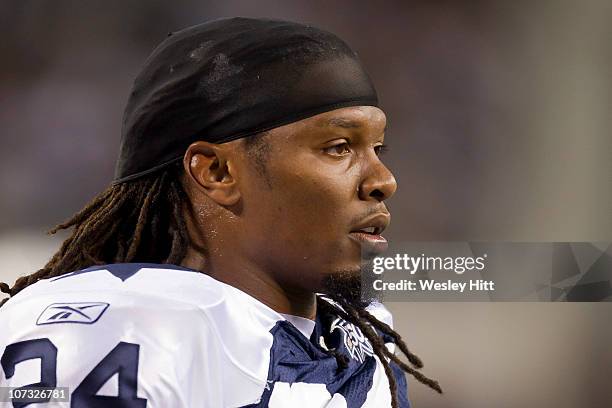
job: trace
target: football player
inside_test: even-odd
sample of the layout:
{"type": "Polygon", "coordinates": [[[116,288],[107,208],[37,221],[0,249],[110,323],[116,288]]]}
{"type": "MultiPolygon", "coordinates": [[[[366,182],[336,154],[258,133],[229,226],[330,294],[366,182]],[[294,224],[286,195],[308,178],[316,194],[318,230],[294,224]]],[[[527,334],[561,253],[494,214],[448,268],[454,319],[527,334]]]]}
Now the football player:
{"type": "MultiPolygon", "coordinates": [[[[231,18],[208,22],[173,33],[155,49],[135,81],[125,111],[120,152],[114,182],[73,217],[51,231],[73,228],[72,233],[43,269],[0,288],[12,297],[0,309],[1,386],[11,387],[69,387],[70,407],[271,407],[409,407],[405,372],[441,393],[440,385],[417,371],[423,365],[393,329],[391,315],[380,303],[361,297],[361,260],[374,257],[387,247],[381,234],[391,220],[384,202],[396,192],[396,180],[378,157],[384,148],[385,117],[372,84],[356,54],[336,35],[310,26],[270,19],[231,18]],[[396,346],[407,357],[407,363],[396,356],[396,346]]],[[[49,406],[68,406],[67,402],[42,399],[49,406]]],[[[15,400],[14,408],[29,405],[15,400]]]]}

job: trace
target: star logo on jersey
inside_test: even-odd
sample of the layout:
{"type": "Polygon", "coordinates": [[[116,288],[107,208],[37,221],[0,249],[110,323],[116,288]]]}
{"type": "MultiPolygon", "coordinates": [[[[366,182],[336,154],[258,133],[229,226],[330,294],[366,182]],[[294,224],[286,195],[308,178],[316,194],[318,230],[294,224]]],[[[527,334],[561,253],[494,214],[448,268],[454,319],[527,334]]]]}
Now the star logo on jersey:
{"type": "Polygon", "coordinates": [[[41,325],[65,323],[93,324],[98,320],[110,305],[108,303],[98,302],[77,302],[75,303],[53,303],[45,308],[37,320],[36,324],[41,325]]]}
{"type": "Polygon", "coordinates": [[[344,344],[350,355],[354,359],[362,363],[365,361],[366,356],[371,356],[374,354],[372,346],[368,340],[365,337],[359,328],[343,319],[339,317],[333,321],[330,327],[330,333],[337,329],[342,333],[344,344]]]}

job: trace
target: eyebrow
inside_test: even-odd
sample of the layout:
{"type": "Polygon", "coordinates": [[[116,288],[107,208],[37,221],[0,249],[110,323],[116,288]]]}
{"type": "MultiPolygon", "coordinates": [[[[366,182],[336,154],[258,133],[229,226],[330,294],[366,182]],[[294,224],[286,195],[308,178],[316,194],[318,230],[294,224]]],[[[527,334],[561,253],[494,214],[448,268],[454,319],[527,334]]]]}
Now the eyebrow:
{"type": "Polygon", "coordinates": [[[334,117],[336,118],[331,118],[328,123],[328,125],[351,129],[352,128],[359,128],[363,125],[357,121],[352,120],[350,119],[339,117],[334,117]]]}
{"type": "MultiPolygon", "coordinates": [[[[329,120],[328,125],[341,127],[343,128],[350,129],[361,128],[363,124],[359,122],[351,119],[340,117],[334,117],[329,120]]],[[[385,124],[385,129],[384,127],[383,132],[385,132],[387,128],[387,124],[385,124]]]]}

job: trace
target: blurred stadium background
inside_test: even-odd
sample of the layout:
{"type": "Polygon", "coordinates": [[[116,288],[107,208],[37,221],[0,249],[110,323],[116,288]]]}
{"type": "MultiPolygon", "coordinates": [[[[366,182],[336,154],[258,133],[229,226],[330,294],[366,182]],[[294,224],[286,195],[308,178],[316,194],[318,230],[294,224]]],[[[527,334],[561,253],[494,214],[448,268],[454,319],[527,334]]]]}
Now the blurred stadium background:
{"type": "MultiPolygon", "coordinates": [[[[171,31],[209,19],[235,15],[276,17],[310,23],[338,34],[358,51],[372,75],[389,122],[387,161],[401,186],[389,205],[395,217],[388,235],[392,240],[579,241],[612,241],[612,124],[610,120],[612,85],[612,3],[604,0],[572,1],[305,1],[63,1],[4,0],[0,4],[0,20],[2,28],[0,79],[0,260],[0,280],[9,281],[40,268],[62,240],[45,236],[44,231],[68,217],[110,182],[118,148],[122,112],[132,81],[151,49],[171,31]]],[[[426,363],[426,373],[440,380],[447,393],[440,397],[411,380],[410,391],[414,406],[431,408],[550,407],[612,407],[612,308],[611,304],[479,303],[389,303],[400,332],[426,363]]]]}

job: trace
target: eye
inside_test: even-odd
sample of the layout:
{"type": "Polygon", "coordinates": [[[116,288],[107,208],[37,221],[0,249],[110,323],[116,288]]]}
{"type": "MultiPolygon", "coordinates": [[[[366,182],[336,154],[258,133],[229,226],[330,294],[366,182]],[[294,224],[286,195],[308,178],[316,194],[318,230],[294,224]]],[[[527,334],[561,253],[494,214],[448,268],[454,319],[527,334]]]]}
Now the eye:
{"type": "Polygon", "coordinates": [[[336,144],[332,146],[327,147],[323,149],[324,152],[333,156],[342,156],[350,153],[351,151],[348,142],[342,142],[336,144]]]}
{"type": "Polygon", "coordinates": [[[383,144],[381,145],[374,146],[374,150],[377,156],[380,156],[387,152],[389,148],[388,149],[388,145],[383,144]]]}

